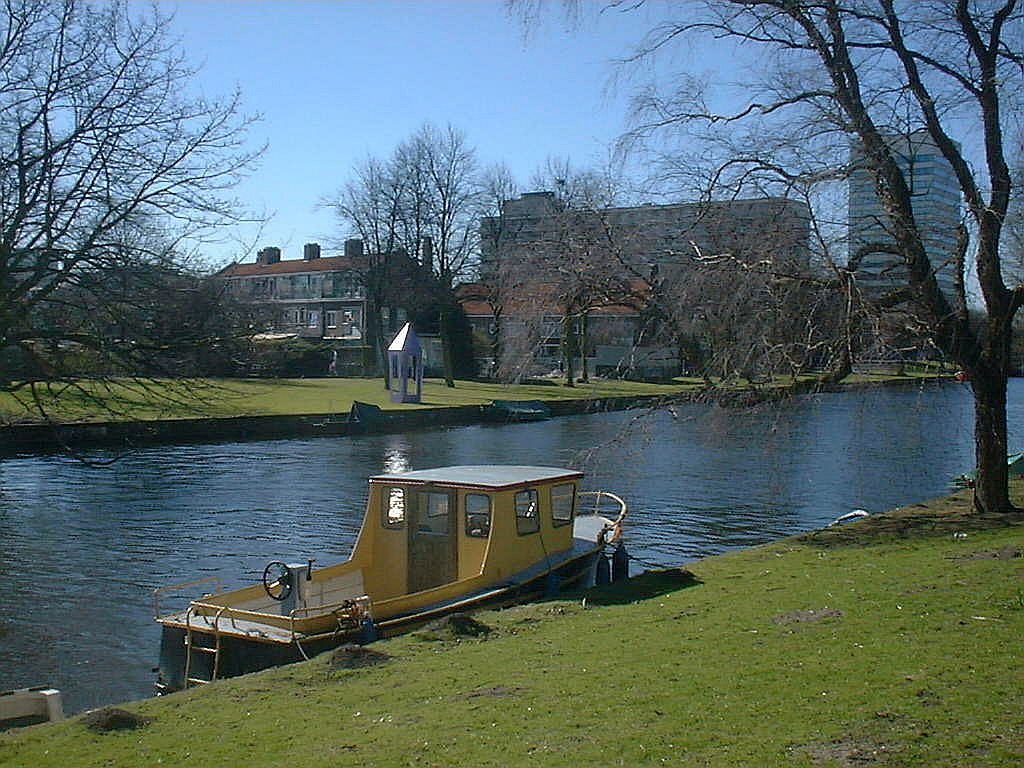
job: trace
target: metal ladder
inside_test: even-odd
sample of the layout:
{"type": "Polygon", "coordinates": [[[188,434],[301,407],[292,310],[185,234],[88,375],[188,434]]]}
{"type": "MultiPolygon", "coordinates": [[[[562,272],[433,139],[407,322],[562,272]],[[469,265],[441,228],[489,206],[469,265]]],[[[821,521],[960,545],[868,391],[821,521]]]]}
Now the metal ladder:
{"type": "Polygon", "coordinates": [[[195,685],[203,685],[215,681],[218,676],[222,634],[219,631],[219,620],[225,608],[221,608],[215,616],[213,624],[213,634],[216,642],[213,647],[201,645],[195,642],[191,620],[193,608],[190,606],[186,614],[186,633],[184,642],[186,649],[186,659],[184,673],[184,683],[186,689],[195,685]],[[211,675],[209,679],[192,676],[193,652],[212,654],[212,664],[211,675]]]}

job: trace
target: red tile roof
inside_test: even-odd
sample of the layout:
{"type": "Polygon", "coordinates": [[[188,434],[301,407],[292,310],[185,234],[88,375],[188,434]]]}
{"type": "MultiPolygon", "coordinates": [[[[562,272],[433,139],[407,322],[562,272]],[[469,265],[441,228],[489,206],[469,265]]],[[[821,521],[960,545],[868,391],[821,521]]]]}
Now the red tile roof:
{"type": "Polygon", "coordinates": [[[365,270],[367,266],[366,259],[357,260],[343,256],[335,256],[308,260],[302,259],[282,261],[268,265],[256,263],[236,263],[228,266],[218,273],[218,277],[227,278],[319,272],[355,270],[365,270]]]}
{"type": "Polygon", "coordinates": [[[480,300],[464,300],[460,302],[464,311],[467,316],[493,316],[493,308],[489,302],[480,300]]]}

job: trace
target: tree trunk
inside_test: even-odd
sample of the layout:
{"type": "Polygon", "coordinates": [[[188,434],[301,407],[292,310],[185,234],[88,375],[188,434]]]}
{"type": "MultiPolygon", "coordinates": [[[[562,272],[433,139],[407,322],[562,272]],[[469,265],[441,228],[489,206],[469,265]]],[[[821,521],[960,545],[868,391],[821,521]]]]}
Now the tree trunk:
{"type": "MultiPolygon", "coordinates": [[[[493,330],[491,348],[491,353],[492,361],[490,371],[490,378],[495,379],[502,377],[502,373],[504,369],[502,358],[502,350],[501,335],[502,331],[501,322],[501,310],[494,312],[493,330]]],[[[492,328],[487,329],[490,332],[492,328]]]]}
{"type": "Polygon", "coordinates": [[[439,326],[442,348],[443,368],[446,387],[455,388],[454,373],[454,363],[451,345],[451,335],[452,313],[451,309],[446,303],[442,308],[440,313],[439,326]]]}
{"type": "Polygon", "coordinates": [[[588,336],[588,313],[584,310],[580,320],[580,332],[578,341],[581,369],[581,374],[580,378],[583,383],[589,383],[589,377],[586,360],[587,354],[588,336]]]}
{"type": "Polygon", "coordinates": [[[974,497],[974,511],[980,513],[999,513],[1013,510],[1008,491],[1006,403],[1007,399],[1007,378],[997,372],[976,373],[971,381],[975,400],[975,439],[977,470],[974,497]]]}
{"type": "Polygon", "coordinates": [[[828,370],[823,373],[820,378],[820,382],[825,385],[832,385],[840,383],[852,373],[852,361],[849,349],[845,344],[833,360],[831,365],[828,370]]]}
{"type": "Polygon", "coordinates": [[[562,352],[564,371],[566,378],[565,386],[570,387],[575,387],[574,364],[576,341],[574,324],[572,316],[568,313],[563,316],[562,323],[562,352]]]}
{"type": "Polygon", "coordinates": [[[366,305],[366,316],[364,320],[364,342],[370,349],[370,357],[373,362],[373,369],[370,374],[383,373],[385,389],[390,388],[389,369],[387,356],[384,350],[383,338],[384,334],[381,306],[371,299],[366,305]]]}

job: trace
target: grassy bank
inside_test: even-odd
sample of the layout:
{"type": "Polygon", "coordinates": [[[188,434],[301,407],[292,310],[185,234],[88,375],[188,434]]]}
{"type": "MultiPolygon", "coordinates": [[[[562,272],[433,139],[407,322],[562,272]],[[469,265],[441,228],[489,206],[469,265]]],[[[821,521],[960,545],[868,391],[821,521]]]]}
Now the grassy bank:
{"type": "MultiPolygon", "coordinates": [[[[319,379],[206,379],[186,381],[126,380],[100,383],[80,382],[74,387],[54,385],[51,390],[39,389],[40,403],[55,422],[76,422],[254,416],[347,413],[355,400],[378,405],[385,409],[413,409],[485,404],[497,399],[558,401],[571,399],[648,396],[653,397],[694,393],[705,389],[708,383],[698,378],[680,378],[665,384],[599,379],[569,387],[557,383],[513,385],[478,381],[458,381],[456,388],[447,388],[442,379],[426,379],[420,405],[398,405],[391,402],[381,379],[323,378],[319,379]]],[[[0,424],[37,421],[39,411],[26,390],[16,394],[0,392],[0,424]]],[[[854,386],[935,378],[944,372],[925,368],[917,371],[851,375],[843,384],[854,386]]],[[[755,386],[746,381],[716,382],[725,392],[782,389],[794,385],[793,379],[781,377],[755,386]]],[[[804,376],[798,383],[805,384],[812,380],[804,376]]]]}
{"type": "Polygon", "coordinates": [[[688,572],[668,571],[581,596],[477,616],[492,631],[484,637],[460,637],[448,630],[402,637],[372,645],[386,660],[336,652],[306,662],[125,707],[151,721],[135,730],[92,731],[82,718],[0,736],[0,766],[267,765],[527,765],[848,766],[1011,766],[1024,762],[1024,682],[1019,651],[1024,622],[1024,529],[1018,518],[980,520],[966,514],[970,498],[962,494],[845,527],[699,561],[688,572]]]}
{"type": "MultiPolygon", "coordinates": [[[[381,379],[324,378],[320,379],[246,379],[200,380],[174,383],[157,381],[94,384],[78,389],[65,389],[56,396],[44,395],[43,405],[56,421],[68,422],[280,415],[347,413],[356,400],[389,409],[429,408],[484,404],[496,399],[529,399],[562,400],[566,399],[672,395],[697,388],[696,381],[682,380],[672,384],[655,384],[614,380],[599,380],[571,387],[538,384],[516,385],[458,380],[456,388],[447,388],[441,379],[425,379],[421,404],[401,405],[392,403],[381,379]],[[106,403],[106,409],[98,406],[99,397],[106,403]]],[[[15,422],[35,419],[37,415],[31,404],[9,393],[0,393],[0,420],[15,422]]]]}

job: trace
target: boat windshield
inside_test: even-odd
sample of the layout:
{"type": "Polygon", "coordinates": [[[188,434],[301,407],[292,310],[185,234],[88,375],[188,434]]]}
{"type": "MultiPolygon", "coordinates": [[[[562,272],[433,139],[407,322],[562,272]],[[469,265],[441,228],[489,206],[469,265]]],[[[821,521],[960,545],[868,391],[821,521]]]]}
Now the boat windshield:
{"type": "Polygon", "coordinates": [[[467,536],[475,538],[487,538],[490,532],[491,522],[491,497],[485,494],[473,493],[467,493],[465,497],[465,532],[467,536]]]}

